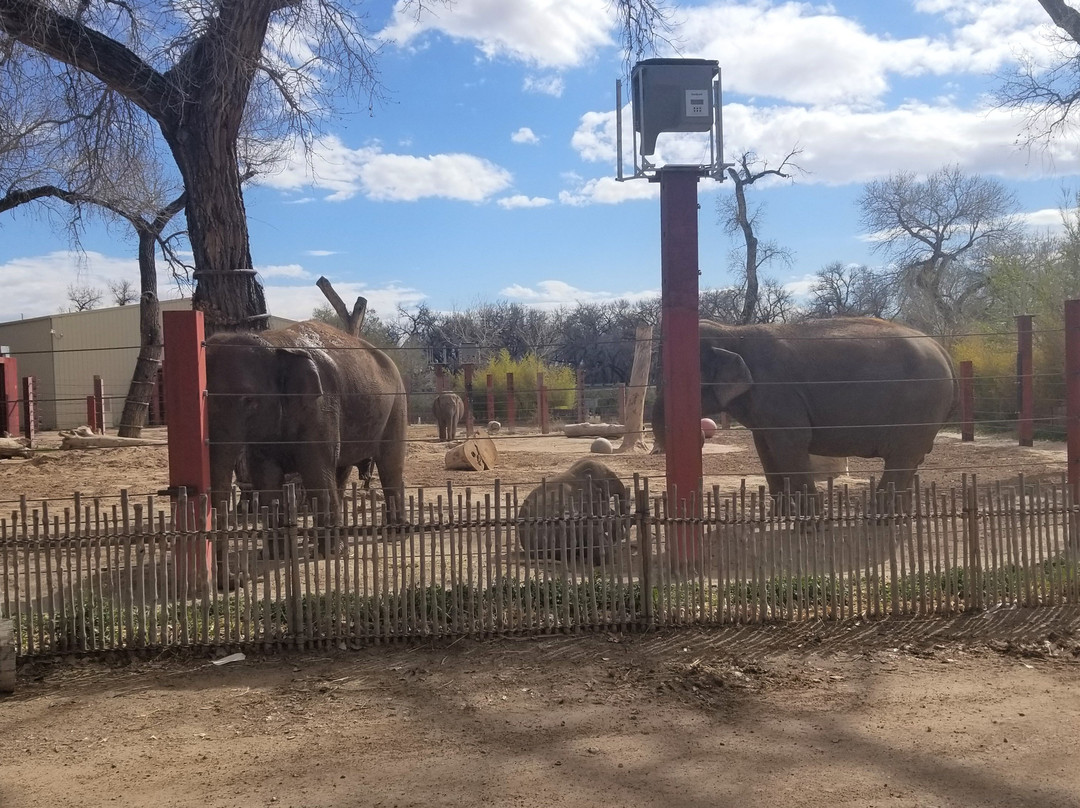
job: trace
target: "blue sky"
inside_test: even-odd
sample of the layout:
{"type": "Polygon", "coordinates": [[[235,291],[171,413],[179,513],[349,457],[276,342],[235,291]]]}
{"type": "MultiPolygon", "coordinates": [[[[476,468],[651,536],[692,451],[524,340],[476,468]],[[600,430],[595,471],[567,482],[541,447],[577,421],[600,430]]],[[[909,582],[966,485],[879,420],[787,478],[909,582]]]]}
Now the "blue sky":
{"type": "MultiPolygon", "coordinates": [[[[301,319],[324,301],[313,281],[326,274],[346,300],[363,293],[379,313],[391,314],[398,303],[451,309],[499,299],[549,306],[659,292],[659,205],[655,183],[615,183],[614,84],[624,69],[608,0],[457,0],[418,19],[391,2],[366,2],[369,28],[385,41],[378,66],[389,97],[372,109],[346,110],[327,125],[313,155],[296,153],[289,166],[246,190],[253,254],[273,314],[301,319]]],[[[1019,113],[997,109],[991,94],[1022,52],[1047,59],[1054,31],[1036,0],[850,0],[829,3],[712,1],[677,4],[679,50],[658,55],[717,59],[723,72],[726,156],[751,150],[774,163],[796,147],[804,174],[750,189],[753,200],[764,205],[758,234],[791,250],[795,261],[765,271],[798,291],[815,271],[831,261],[880,264],[860,226],[856,203],[864,183],[903,170],[926,173],[955,162],[968,172],[997,177],[1013,191],[1032,227],[1053,229],[1065,194],[1080,190],[1080,142],[1072,132],[1031,150],[1017,144],[1025,123],[1019,113]]],[[[134,242],[120,229],[88,228],[81,258],[40,213],[24,209],[0,218],[0,321],[53,313],[64,307],[68,283],[97,286],[122,277],[137,282],[134,242]]],[[[729,285],[731,240],[718,224],[717,201],[732,185],[705,180],[699,185],[702,286],[729,285]]],[[[671,156],[680,153],[676,138],[661,143],[671,156]]]]}

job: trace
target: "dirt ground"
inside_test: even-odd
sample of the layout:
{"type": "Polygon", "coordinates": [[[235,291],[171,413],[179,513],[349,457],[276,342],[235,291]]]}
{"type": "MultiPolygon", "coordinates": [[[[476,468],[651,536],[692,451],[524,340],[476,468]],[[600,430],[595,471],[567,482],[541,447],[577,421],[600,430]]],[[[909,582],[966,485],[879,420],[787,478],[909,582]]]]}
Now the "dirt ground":
{"type": "MultiPolygon", "coordinates": [[[[208,657],[171,653],[137,661],[67,659],[23,665],[16,694],[0,699],[0,806],[28,808],[71,806],[549,806],[758,805],[916,806],[1080,806],[1080,769],[1075,764],[1080,726],[1080,607],[999,610],[956,619],[799,624],[642,635],[592,635],[480,640],[248,658],[216,667],[208,657]]],[[[122,487],[141,497],[167,485],[167,455],[163,446],[42,454],[33,459],[0,461],[0,501],[7,510],[21,493],[33,500],[70,494],[114,496],[122,487]]],[[[430,427],[413,427],[406,478],[408,485],[489,487],[497,475],[506,483],[531,483],[587,451],[588,441],[526,435],[501,440],[499,469],[481,475],[445,471],[430,427]]],[[[956,435],[943,434],[923,470],[923,480],[951,485],[966,471],[984,480],[1059,476],[1064,469],[1064,445],[1039,443],[1026,450],[1003,438],[962,445],[956,435]]],[[[764,482],[746,432],[733,429],[706,446],[706,482],[730,490],[745,473],[751,486],[764,482]]],[[[612,457],[615,470],[662,476],[663,456],[612,457]]],[[[839,480],[860,487],[881,465],[853,459],[851,474],[839,480]]]]}

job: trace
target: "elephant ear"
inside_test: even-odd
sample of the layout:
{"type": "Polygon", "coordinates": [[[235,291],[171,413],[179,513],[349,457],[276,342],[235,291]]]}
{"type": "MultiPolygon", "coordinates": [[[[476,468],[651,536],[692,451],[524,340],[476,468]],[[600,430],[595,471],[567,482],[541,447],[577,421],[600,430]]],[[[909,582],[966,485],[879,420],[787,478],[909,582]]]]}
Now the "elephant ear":
{"type": "Polygon", "coordinates": [[[725,410],[735,399],[750,391],[754,381],[751,372],[740,354],[722,348],[712,347],[712,361],[709,365],[710,371],[702,383],[711,386],[713,395],[721,411],[725,410]]]}
{"type": "Polygon", "coordinates": [[[318,367],[308,352],[294,349],[278,349],[276,353],[278,366],[278,389],[285,396],[284,407],[287,412],[296,412],[305,408],[316,401],[324,394],[318,367]]]}

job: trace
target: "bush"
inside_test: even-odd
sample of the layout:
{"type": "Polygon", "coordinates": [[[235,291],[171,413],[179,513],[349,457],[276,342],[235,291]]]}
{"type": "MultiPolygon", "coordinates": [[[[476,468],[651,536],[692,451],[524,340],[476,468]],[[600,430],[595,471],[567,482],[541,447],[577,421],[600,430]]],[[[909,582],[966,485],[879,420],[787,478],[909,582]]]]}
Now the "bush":
{"type": "MultiPolygon", "coordinates": [[[[496,404],[496,419],[505,420],[507,416],[506,405],[506,373],[513,373],[517,421],[522,422],[536,417],[537,403],[537,374],[543,373],[548,395],[549,410],[559,408],[569,409],[576,406],[576,374],[573,368],[565,365],[548,364],[531,352],[519,360],[514,360],[505,347],[474,372],[473,389],[474,416],[486,414],[486,378],[489,373],[493,376],[493,385],[496,404]]],[[[453,389],[460,394],[464,394],[464,372],[454,375],[453,389]]]]}

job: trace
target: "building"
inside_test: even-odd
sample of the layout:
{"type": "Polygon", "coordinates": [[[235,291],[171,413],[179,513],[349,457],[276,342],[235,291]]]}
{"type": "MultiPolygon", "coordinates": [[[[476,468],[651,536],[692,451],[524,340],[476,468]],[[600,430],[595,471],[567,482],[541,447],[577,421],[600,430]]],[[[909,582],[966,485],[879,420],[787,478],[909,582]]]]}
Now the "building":
{"type": "MultiPolygon", "coordinates": [[[[41,430],[69,429],[87,422],[86,397],[94,393],[94,376],[101,376],[104,392],[105,425],[114,428],[118,425],[139,352],[139,305],[122,306],[24,319],[0,324],[0,342],[17,361],[19,377],[34,376],[36,381],[36,410],[41,430]]],[[[190,310],[190,299],[161,300],[161,311],[190,310]]],[[[271,328],[283,327],[293,321],[271,317],[271,328]]]]}

